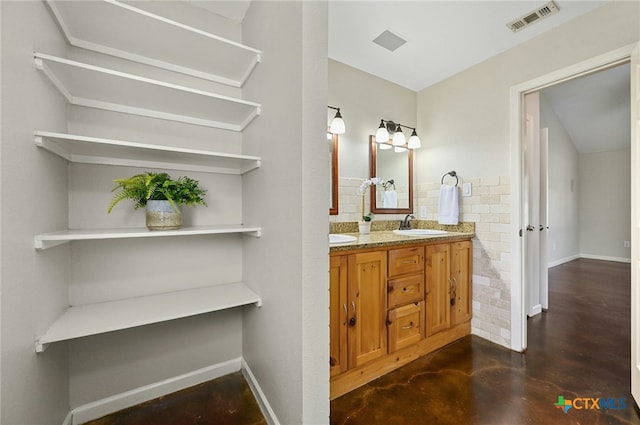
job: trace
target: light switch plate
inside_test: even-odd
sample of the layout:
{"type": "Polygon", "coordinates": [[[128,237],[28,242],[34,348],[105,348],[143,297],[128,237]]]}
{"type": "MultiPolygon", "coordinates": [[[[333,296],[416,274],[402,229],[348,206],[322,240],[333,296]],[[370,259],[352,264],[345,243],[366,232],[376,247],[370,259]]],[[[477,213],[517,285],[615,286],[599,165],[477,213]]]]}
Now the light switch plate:
{"type": "Polygon", "coordinates": [[[426,206],[420,206],[420,218],[426,218],[427,216],[427,210],[426,206]]]}
{"type": "Polygon", "coordinates": [[[463,183],[462,188],[462,194],[465,198],[466,197],[472,196],[472,183],[470,182],[466,182],[468,183],[463,183]]]}

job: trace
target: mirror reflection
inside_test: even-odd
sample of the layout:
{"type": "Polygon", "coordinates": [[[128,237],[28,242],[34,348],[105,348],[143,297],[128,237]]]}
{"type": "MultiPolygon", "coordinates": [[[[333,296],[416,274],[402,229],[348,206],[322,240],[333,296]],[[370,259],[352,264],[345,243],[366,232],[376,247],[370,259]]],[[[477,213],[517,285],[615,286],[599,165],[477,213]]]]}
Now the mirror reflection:
{"type": "Polygon", "coordinates": [[[330,215],[338,215],[338,135],[334,134],[328,133],[328,142],[330,154],[329,157],[330,181],[330,187],[329,191],[330,195],[329,200],[329,211],[330,215]]]}
{"type": "Polygon", "coordinates": [[[413,151],[409,149],[397,149],[388,145],[375,143],[375,136],[370,136],[370,177],[384,178],[385,184],[372,187],[373,192],[371,198],[371,212],[379,214],[413,213],[413,185],[412,181],[413,167],[413,151]],[[387,146],[391,148],[383,149],[387,146]]]}

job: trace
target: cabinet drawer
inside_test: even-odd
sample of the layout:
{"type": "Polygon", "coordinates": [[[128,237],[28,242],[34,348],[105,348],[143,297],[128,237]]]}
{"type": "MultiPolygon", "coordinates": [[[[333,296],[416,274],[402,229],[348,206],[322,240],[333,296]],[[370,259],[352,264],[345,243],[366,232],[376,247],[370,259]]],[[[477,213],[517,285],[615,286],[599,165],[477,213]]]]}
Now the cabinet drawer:
{"type": "Polygon", "coordinates": [[[424,336],[424,301],[419,302],[403,306],[389,311],[388,316],[389,353],[391,353],[419,342],[424,336]]]}
{"type": "Polygon", "coordinates": [[[393,277],[408,274],[420,273],[424,271],[424,246],[410,248],[396,249],[389,250],[388,269],[389,273],[389,277],[393,277]]]}
{"type": "Polygon", "coordinates": [[[419,274],[410,276],[392,279],[388,280],[388,307],[391,308],[413,302],[418,302],[424,300],[424,283],[425,281],[424,274],[419,274]]]}

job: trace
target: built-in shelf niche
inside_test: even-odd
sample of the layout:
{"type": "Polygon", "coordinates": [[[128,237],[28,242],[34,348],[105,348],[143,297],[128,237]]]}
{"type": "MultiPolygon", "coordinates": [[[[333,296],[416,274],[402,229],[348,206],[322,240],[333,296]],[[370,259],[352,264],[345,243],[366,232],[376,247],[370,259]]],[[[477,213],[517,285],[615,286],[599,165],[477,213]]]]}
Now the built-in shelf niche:
{"type": "Polygon", "coordinates": [[[188,149],[172,146],[157,145],[128,141],[109,139],[42,131],[35,131],[35,144],[39,147],[51,152],[71,162],[91,164],[125,166],[144,168],[169,169],[224,174],[241,175],[259,167],[261,163],[261,158],[256,156],[230,154],[204,150],[188,149]]]}
{"type": "Polygon", "coordinates": [[[193,27],[115,0],[108,0],[77,2],[46,0],[49,6],[68,40],[71,45],[224,84],[235,87],[241,87],[261,59],[261,51],[193,27]]]}
{"type": "Polygon", "coordinates": [[[34,55],[36,67],[44,73],[70,104],[112,111],[235,131],[242,131],[260,112],[261,105],[257,103],[165,82],[85,63],[36,52],[34,55]]]}
{"type": "MultiPolygon", "coordinates": [[[[46,0],[70,43],[75,46],[240,88],[260,60],[260,51],[114,0],[75,2],[46,0]]],[[[260,113],[261,104],[67,59],[36,52],[34,56],[35,64],[70,104],[79,106],[241,132],[260,113]]],[[[98,303],[69,306],[36,341],[36,352],[41,352],[51,343],[137,327],[252,304],[261,306],[262,299],[242,281],[98,303]]],[[[260,167],[262,161],[259,157],[95,137],[43,131],[35,131],[35,145],[71,162],[240,175],[260,167]]],[[[96,241],[115,239],[174,237],[234,234],[261,237],[261,227],[238,224],[225,225],[189,226],[177,230],[151,231],[144,228],[91,229],[71,229],[34,236],[34,248],[41,250],[76,241],[96,241]]]]}
{"type": "Polygon", "coordinates": [[[43,352],[48,344],[94,335],[198,315],[231,308],[254,304],[260,308],[262,302],[261,297],[241,282],[225,284],[131,298],[120,300],[75,306],[71,306],[51,325],[47,331],[36,340],[36,352],[43,352]]]}

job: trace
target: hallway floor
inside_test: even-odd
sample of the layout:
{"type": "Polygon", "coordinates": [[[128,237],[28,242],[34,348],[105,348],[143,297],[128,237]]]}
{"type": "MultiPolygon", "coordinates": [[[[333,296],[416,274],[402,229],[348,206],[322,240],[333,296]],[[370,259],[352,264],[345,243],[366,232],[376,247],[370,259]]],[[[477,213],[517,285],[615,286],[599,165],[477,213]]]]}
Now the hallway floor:
{"type": "Polygon", "coordinates": [[[473,336],[467,337],[332,401],[331,406],[331,425],[382,424],[386,425],[431,424],[506,424],[640,424],[640,419],[632,403],[630,393],[630,264],[580,259],[550,269],[549,310],[528,320],[528,349],[526,354],[516,353],[473,336]],[[560,395],[567,401],[582,398],[615,400],[610,406],[620,408],[594,409],[594,400],[580,401],[565,413],[555,406],[560,395]],[[619,401],[624,397],[624,407],[619,401]]]}
{"type": "MultiPolygon", "coordinates": [[[[581,259],[550,269],[550,308],[547,312],[530,319],[528,324],[529,346],[526,354],[516,353],[472,335],[382,377],[331,402],[331,425],[411,425],[434,424],[468,425],[573,424],[640,424],[640,419],[631,401],[630,390],[630,268],[628,264],[581,259]],[[564,412],[555,405],[561,395],[566,400],[589,399],[564,412]],[[595,398],[614,400],[608,409],[593,409],[595,398]]],[[[240,372],[160,398],[89,423],[89,425],[157,425],[266,424],[243,376],[240,372]]]]}

